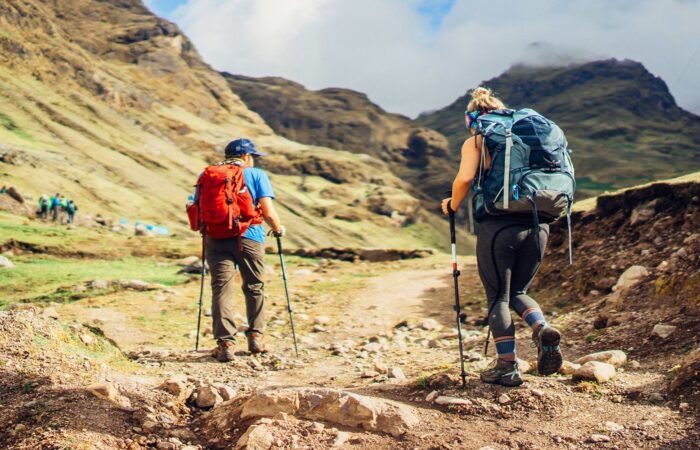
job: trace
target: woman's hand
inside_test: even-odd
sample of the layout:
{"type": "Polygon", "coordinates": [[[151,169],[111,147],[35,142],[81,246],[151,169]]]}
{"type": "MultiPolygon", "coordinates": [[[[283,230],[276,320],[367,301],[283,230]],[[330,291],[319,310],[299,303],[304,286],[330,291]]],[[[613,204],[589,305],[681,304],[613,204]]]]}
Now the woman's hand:
{"type": "Polygon", "coordinates": [[[443,214],[448,215],[450,214],[450,208],[453,212],[457,210],[456,209],[452,203],[452,199],[451,197],[442,200],[441,206],[443,213],[443,214]]]}

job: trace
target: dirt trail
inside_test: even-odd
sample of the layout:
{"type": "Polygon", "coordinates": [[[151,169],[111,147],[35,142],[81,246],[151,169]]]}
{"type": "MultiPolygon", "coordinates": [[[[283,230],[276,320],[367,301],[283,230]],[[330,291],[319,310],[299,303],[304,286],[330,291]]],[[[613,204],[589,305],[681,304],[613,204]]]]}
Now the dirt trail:
{"type": "Polygon", "coordinates": [[[444,287],[451,279],[447,270],[443,268],[437,269],[431,268],[423,270],[408,270],[390,273],[370,280],[369,285],[355,295],[346,311],[350,328],[342,331],[350,331],[356,334],[359,330],[364,335],[385,331],[389,328],[404,320],[417,319],[423,317],[423,310],[424,298],[444,287]]]}
{"type": "MultiPolygon", "coordinates": [[[[273,448],[330,448],[339,436],[345,436],[344,448],[525,448],[694,448],[695,416],[666,394],[667,371],[653,365],[630,365],[609,383],[576,383],[568,376],[542,377],[524,374],[525,386],[514,389],[483,385],[477,375],[491,360],[481,355],[485,329],[474,322],[484,314],[483,295],[472,259],[464,259],[460,283],[463,305],[471,318],[464,325],[468,378],[467,390],[459,388],[457,343],[454,334],[453,291],[446,255],[424,260],[376,264],[336,264],[309,270],[302,264],[290,267],[290,280],[297,313],[301,358],[293,357],[284,298],[273,277],[269,284],[270,292],[268,344],[270,353],[252,358],[241,349],[235,362],[222,365],[203,352],[191,351],[191,316],[198,286],[195,281],[179,288],[165,300],[159,293],[137,293],[125,300],[127,311],[113,311],[102,319],[118,318],[117,324],[104,325],[105,333],[137,327],[133,338],[116,333],[134,360],[129,370],[104,368],[103,378],[117,384],[136,410],[118,421],[105,411],[97,426],[80,412],[87,400],[75,383],[60,390],[36,391],[67,422],[74,416],[82,417],[80,426],[70,423],[79,439],[100,443],[97,448],[183,448],[162,443],[174,438],[206,448],[229,448],[251,422],[235,423],[235,431],[219,445],[211,437],[228,435],[215,424],[201,425],[208,413],[191,403],[175,405],[156,388],[161,381],[172,376],[184,377],[194,384],[223,383],[233,388],[241,400],[264,388],[284,386],[338,388],[380,399],[396,400],[410,407],[420,421],[407,433],[399,437],[345,427],[320,419],[324,427],[308,420],[290,421],[276,419],[264,425],[275,439],[273,448]],[[189,322],[161,323],[157,321],[172,310],[183,310],[189,322]],[[145,432],[144,419],[159,422],[165,413],[176,421],[145,432]],[[461,405],[441,405],[434,402],[436,395],[464,399],[461,405]],[[142,446],[115,445],[122,437],[142,446]],[[66,395],[70,391],[71,403],[56,407],[66,395]],[[394,327],[405,320],[407,327],[394,327]]],[[[96,318],[100,307],[119,308],[114,297],[85,300],[60,308],[61,317],[96,318]]],[[[587,342],[563,342],[566,359],[574,359],[589,352],[587,342]]],[[[520,357],[530,358],[529,330],[520,324],[517,331],[520,357]]],[[[38,443],[63,442],[55,433],[25,439],[17,448],[35,448],[38,443]]],[[[19,408],[12,422],[32,420],[31,410],[19,408]]],[[[554,322],[564,328],[581,317],[575,315],[558,317],[554,322]]],[[[43,361],[52,372],[65,363],[50,360],[60,355],[52,353],[43,361]]],[[[91,402],[89,407],[102,411],[113,406],[91,402]]],[[[64,372],[81,369],[80,358],[64,372]]],[[[17,380],[20,398],[24,380],[17,380]]],[[[209,347],[211,337],[206,335],[203,346],[209,347]]],[[[88,381],[94,374],[77,377],[88,381]]]]}

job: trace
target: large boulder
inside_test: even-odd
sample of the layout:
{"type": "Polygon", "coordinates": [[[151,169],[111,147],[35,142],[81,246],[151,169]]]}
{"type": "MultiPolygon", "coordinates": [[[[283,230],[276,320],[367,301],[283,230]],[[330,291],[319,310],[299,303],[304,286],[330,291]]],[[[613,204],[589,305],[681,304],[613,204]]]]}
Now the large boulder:
{"type": "Polygon", "coordinates": [[[595,381],[601,383],[608,381],[616,375],[616,370],[614,366],[610,364],[597,361],[588,361],[575,371],[573,375],[573,380],[582,380],[595,381]]]}
{"type": "Polygon", "coordinates": [[[576,360],[575,363],[582,365],[590,361],[596,361],[610,364],[617,368],[621,367],[625,365],[627,361],[627,357],[626,353],[620,350],[608,350],[587,355],[576,360]]]}
{"type": "Polygon", "coordinates": [[[359,428],[370,431],[384,432],[396,436],[400,436],[419,423],[419,418],[411,407],[397,402],[364,396],[340,390],[323,388],[287,388],[285,389],[266,389],[255,394],[242,404],[240,417],[244,420],[265,417],[272,417],[280,413],[284,413],[308,420],[318,420],[348,427],[359,428]]]}

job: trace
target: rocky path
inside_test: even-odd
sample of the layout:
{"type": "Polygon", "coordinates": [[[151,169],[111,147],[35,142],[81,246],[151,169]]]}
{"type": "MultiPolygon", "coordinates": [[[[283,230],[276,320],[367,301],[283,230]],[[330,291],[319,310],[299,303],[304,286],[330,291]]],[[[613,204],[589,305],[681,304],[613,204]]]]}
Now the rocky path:
{"type": "MultiPolygon", "coordinates": [[[[462,448],[469,449],[544,448],[693,448],[696,438],[693,408],[667,393],[668,372],[641,361],[626,361],[623,352],[593,356],[595,369],[604,369],[610,363],[611,379],[597,381],[573,380],[570,373],[547,377],[525,374],[526,384],[516,390],[481,384],[477,375],[490,361],[481,354],[485,329],[475,323],[485,312],[474,264],[467,259],[461,280],[462,302],[469,315],[464,327],[468,374],[467,389],[460,388],[450,272],[438,257],[419,261],[381,264],[347,264],[291,269],[302,357],[295,359],[290,343],[286,313],[279,288],[270,284],[269,354],[253,358],[241,350],[236,361],[221,365],[203,352],[193,353],[188,328],[176,330],[186,344],[166,346],[153,330],[160,310],[179,308],[178,300],[195,298],[196,282],[178,289],[166,306],[157,306],[156,294],[140,294],[132,301],[141,303],[154,322],[138,331],[144,335],[123,339],[132,361],[124,363],[96,363],[89,354],[75,358],[75,351],[46,353],[32,370],[56,374],[56,366],[72,376],[57,379],[28,398],[17,379],[17,395],[7,401],[20,407],[1,410],[0,418],[19,425],[0,437],[11,448],[34,448],[69,438],[93,443],[92,448],[159,448],[163,449],[226,448],[462,448]],[[33,404],[52,405],[37,417],[33,404]],[[28,433],[41,420],[43,433],[28,433]],[[85,417],[86,407],[101,413],[85,417]]],[[[78,346],[94,352],[103,339],[88,327],[73,326],[78,346]]],[[[58,309],[62,320],[86,316],[81,308],[93,309],[113,301],[109,298],[58,309]]],[[[589,352],[587,342],[564,342],[567,359],[573,360],[589,352]]],[[[28,336],[11,355],[36,354],[39,339],[28,336]]],[[[531,358],[528,329],[518,328],[520,357],[531,358]]],[[[565,330],[581,319],[575,314],[563,314],[554,321],[565,330]]],[[[39,314],[33,327],[51,331],[55,320],[39,314]]],[[[119,328],[133,327],[119,310],[119,328]]],[[[109,313],[103,330],[110,339],[109,313]]],[[[27,362],[21,359],[9,365],[22,364],[27,374],[27,362]]],[[[6,317],[8,333],[13,322],[6,317]]],[[[34,329],[24,322],[21,330],[34,329]]]]}

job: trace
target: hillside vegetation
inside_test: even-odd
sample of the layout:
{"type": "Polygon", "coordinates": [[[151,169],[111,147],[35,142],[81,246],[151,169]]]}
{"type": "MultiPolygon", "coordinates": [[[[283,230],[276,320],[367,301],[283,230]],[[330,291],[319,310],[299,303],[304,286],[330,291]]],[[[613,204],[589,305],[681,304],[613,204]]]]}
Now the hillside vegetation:
{"type": "Polygon", "coordinates": [[[365,94],[348,89],[330,88],[313,91],[296,82],[277,77],[256,78],[223,73],[233,91],[237,93],[250,109],[260,114],[275,132],[292,140],[312,145],[320,145],[360,154],[366,154],[386,163],[394,174],[409,182],[412,187],[412,193],[431,198],[440,198],[449,187],[456,169],[447,140],[442,134],[419,124],[402,115],[389,113],[373,102],[365,94]]]}
{"type": "MultiPolygon", "coordinates": [[[[700,118],[678,107],[665,82],[652,74],[640,63],[627,60],[621,61],[612,59],[554,68],[517,66],[494,78],[483,82],[512,108],[530,107],[556,121],[564,130],[569,140],[577,170],[578,189],[583,193],[589,195],[613,189],[676,176],[694,171],[700,170],[700,118]]],[[[418,118],[419,123],[437,130],[447,136],[454,151],[458,150],[466,132],[462,118],[469,98],[468,93],[441,109],[425,114],[418,118]]]]}
{"type": "Polygon", "coordinates": [[[435,214],[426,212],[404,181],[391,174],[383,162],[358,155],[295,143],[277,136],[256,113],[250,111],[231,90],[224,78],[203,62],[192,45],[175,25],[151,14],[139,0],[47,2],[35,0],[0,1],[0,90],[3,99],[0,114],[0,171],[4,184],[14,185],[29,198],[59,191],[76,200],[82,211],[114,218],[142,219],[184,230],[183,208],[196,177],[206,163],[221,160],[220,149],[233,137],[248,136],[273,155],[263,164],[272,171],[284,219],[291,230],[289,240],[298,245],[352,245],[417,247],[426,243],[437,245],[436,233],[444,224],[435,214]]]}

